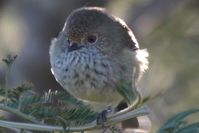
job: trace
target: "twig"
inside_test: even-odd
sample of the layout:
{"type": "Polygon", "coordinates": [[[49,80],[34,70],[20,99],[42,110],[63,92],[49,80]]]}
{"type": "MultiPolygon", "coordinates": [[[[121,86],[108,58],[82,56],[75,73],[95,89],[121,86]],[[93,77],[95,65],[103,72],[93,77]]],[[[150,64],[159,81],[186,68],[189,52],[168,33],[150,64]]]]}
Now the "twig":
{"type": "Polygon", "coordinates": [[[109,126],[110,124],[113,125],[117,123],[121,122],[128,119],[134,118],[139,116],[143,116],[149,114],[149,109],[148,111],[147,107],[141,107],[137,109],[132,110],[132,108],[130,107],[128,108],[123,110],[115,114],[110,116],[109,118],[108,116],[108,120],[107,122],[109,126]]]}
{"type": "MultiPolygon", "coordinates": [[[[26,123],[12,122],[1,120],[0,121],[0,125],[1,127],[12,128],[22,129],[36,131],[49,131],[47,132],[54,131],[63,131],[63,127],[59,126],[40,125],[38,124],[30,124],[26,123]]],[[[112,125],[128,119],[134,118],[140,116],[147,115],[149,112],[147,108],[146,107],[142,107],[135,110],[126,111],[126,112],[119,115],[117,115],[114,117],[108,117],[107,122],[104,124],[108,125],[112,125]]],[[[67,131],[74,132],[81,132],[81,131],[97,129],[101,128],[101,125],[97,125],[96,121],[94,121],[88,124],[76,127],[70,127],[66,128],[67,131]]]]}
{"type": "Polygon", "coordinates": [[[10,72],[10,66],[8,65],[5,76],[5,87],[4,85],[5,89],[5,103],[3,104],[7,105],[8,101],[8,84],[10,72]]]}
{"type": "Polygon", "coordinates": [[[6,74],[5,77],[5,87],[4,85],[5,89],[5,105],[7,105],[8,99],[8,80],[11,68],[13,63],[17,57],[17,55],[6,55],[8,56],[4,59],[1,60],[6,64],[7,68],[6,74]]]}

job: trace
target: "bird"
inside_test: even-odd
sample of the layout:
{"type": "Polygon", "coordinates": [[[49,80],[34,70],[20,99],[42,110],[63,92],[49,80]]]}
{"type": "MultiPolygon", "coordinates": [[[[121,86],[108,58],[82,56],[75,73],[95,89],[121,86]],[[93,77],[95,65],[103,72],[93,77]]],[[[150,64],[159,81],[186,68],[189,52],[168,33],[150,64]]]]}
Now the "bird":
{"type": "Polygon", "coordinates": [[[86,103],[94,110],[98,112],[103,111],[107,106],[115,107],[124,99],[118,92],[116,88],[119,83],[125,82],[130,84],[129,88],[138,91],[136,87],[142,75],[148,68],[148,53],[146,49],[140,49],[137,41],[133,33],[133,32],[123,20],[109,13],[105,8],[97,7],[81,7],[71,12],[67,18],[63,28],[57,37],[52,40],[49,51],[50,57],[51,70],[57,82],[69,93],[76,98],[86,103]]]}

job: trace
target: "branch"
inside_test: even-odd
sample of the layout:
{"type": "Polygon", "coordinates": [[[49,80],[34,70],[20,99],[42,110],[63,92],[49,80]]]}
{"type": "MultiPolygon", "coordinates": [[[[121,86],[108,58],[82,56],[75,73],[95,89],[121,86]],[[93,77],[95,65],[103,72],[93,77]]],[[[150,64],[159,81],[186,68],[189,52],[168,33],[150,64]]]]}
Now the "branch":
{"type": "MultiPolygon", "coordinates": [[[[30,124],[26,123],[12,122],[1,120],[0,121],[0,125],[1,127],[12,128],[23,129],[27,130],[40,131],[49,131],[47,132],[54,131],[62,131],[64,130],[63,127],[59,126],[53,126],[37,124],[30,124]]],[[[135,110],[129,110],[125,111],[125,113],[120,114],[113,117],[114,116],[108,116],[107,123],[106,121],[105,125],[112,125],[128,119],[134,118],[140,116],[147,115],[149,112],[147,108],[146,107],[142,107],[135,110]]],[[[101,128],[101,125],[97,125],[96,120],[88,124],[76,127],[69,127],[65,129],[68,131],[75,132],[89,130],[97,129],[101,128]]]]}

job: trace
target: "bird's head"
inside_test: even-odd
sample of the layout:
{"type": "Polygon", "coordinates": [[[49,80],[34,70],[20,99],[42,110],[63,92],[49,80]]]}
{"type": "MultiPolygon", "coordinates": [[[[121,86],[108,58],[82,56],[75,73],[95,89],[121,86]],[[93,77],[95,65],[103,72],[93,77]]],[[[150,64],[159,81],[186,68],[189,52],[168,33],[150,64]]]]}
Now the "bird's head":
{"type": "Polygon", "coordinates": [[[132,32],[125,23],[125,22],[118,18],[107,13],[105,9],[97,7],[86,7],[75,10],[71,13],[67,19],[64,27],[62,32],[68,40],[64,42],[68,44],[67,48],[68,52],[78,51],[79,50],[83,48],[87,48],[89,49],[93,48],[97,49],[103,53],[104,54],[112,54],[117,53],[123,49],[124,48],[129,48],[133,50],[139,49],[138,48],[138,44],[132,32]]]}

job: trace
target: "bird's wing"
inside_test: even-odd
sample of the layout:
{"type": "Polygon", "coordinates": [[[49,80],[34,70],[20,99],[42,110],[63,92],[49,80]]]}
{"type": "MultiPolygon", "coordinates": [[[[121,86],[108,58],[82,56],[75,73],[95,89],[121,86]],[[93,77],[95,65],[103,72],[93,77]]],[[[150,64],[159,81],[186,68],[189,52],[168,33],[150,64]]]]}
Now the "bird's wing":
{"type": "Polygon", "coordinates": [[[123,36],[127,36],[124,38],[128,39],[124,41],[128,42],[126,43],[127,47],[133,51],[135,51],[139,49],[139,45],[137,40],[134,35],[133,32],[123,20],[119,18],[114,16],[116,22],[118,22],[122,29],[121,31],[122,31],[123,36]]]}

